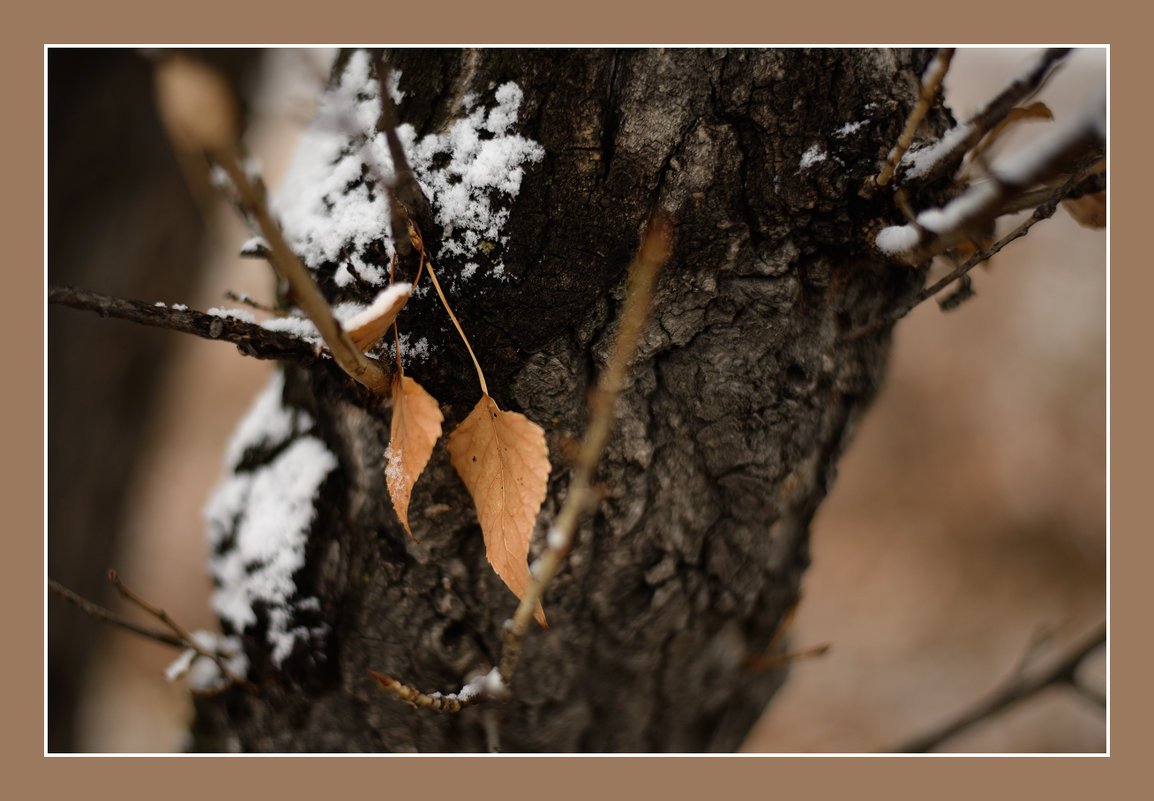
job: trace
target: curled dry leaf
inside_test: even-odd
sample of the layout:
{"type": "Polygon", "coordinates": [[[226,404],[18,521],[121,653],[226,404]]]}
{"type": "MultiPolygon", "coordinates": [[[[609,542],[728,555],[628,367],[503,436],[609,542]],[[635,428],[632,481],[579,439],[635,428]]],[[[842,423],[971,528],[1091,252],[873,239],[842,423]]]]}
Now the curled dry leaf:
{"type": "MultiPolygon", "coordinates": [[[[450,435],[448,445],[451,461],[474,501],[485,542],[487,557],[495,571],[518,598],[523,598],[531,581],[527,562],[529,545],[536,517],[545,497],[550,464],[543,429],[519,413],[500,410],[492,398],[485,393],[470,414],[450,435]]],[[[543,626],[547,626],[543,610],[539,602],[533,617],[543,626]]]]}
{"type": "Polygon", "coordinates": [[[396,283],[379,293],[370,306],[345,321],[344,325],[357,348],[364,352],[368,350],[389,330],[400,311],[411,295],[412,286],[408,283],[396,283]]]}
{"type": "Polygon", "coordinates": [[[1050,109],[1041,101],[1035,101],[1025,106],[1012,108],[1004,119],[988,132],[979,144],[972,152],[970,156],[971,161],[989,149],[1011,128],[1021,122],[1031,120],[1053,120],[1053,115],[1050,109]]]}
{"type": "Polygon", "coordinates": [[[386,451],[386,480],[391,499],[399,519],[411,537],[413,536],[408,522],[407,515],[412,489],[429,460],[435,444],[441,435],[443,416],[436,400],[414,380],[398,373],[394,375],[392,383],[392,414],[390,443],[386,451]]]}
{"type": "Polygon", "coordinates": [[[1106,204],[1106,192],[1105,190],[1077,198],[1067,198],[1062,201],[1062,205],[1071,216],[1081,225],[1091,228],[1105,228],[1107,223],[1106,204]]]}

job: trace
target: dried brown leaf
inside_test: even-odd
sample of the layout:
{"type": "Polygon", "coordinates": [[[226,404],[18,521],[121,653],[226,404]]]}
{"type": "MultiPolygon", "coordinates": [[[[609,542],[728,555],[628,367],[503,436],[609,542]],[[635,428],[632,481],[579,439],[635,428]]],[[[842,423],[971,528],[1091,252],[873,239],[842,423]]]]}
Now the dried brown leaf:
{"type": "Polygon", "coordinates": [[[1106,192],[1105,190],[1077,198],[1067,198],[1062,201],[1062,205],[1069,214],[1081,225],[1092,228],[1105,228],[1107,223],[1106,204],[1106,192]]]}
{"type": "Polygon", "coordinates": [[[413,379],[399,374],[394,375],[392,383],[392,399],[393,407],[390,442],[386,452],[386,477],[388,489],[398,517],[408,533],[413,537],[407,517],[412,489],[429,460],[435,444],[441,435],[443,416],[436,400],[413,379]]]}
{"type": "Polygon", "coordinates": [[[378,294],[370,306],[346,321],[344,325],[357,348],[363,352],[367,351],[389,330],[400,311],[410,297],[412,286],[407,283],[399,283],[390,286],[378,294]]]}
{"type": "Polygon", "coordinates": [[[988,132],[980,143],[972,152],[971,159],[976,158],[994,145],[1010,128],[1023,121],[1032,120],[1053,120],[1053,115],[1050,109],[1041,101],[1035,101],[1025,106],[1012,108],[1007,114],[1004,119],[988,132]]]}
{"type": "MultiPolygon", "coordinates": [[[[448,445],[451,461],[474,500],[485,543],[487,556],[495,571],[518,598],[523,598],[531,582],[527,561],[529,545],[536,518],[545,497],[550,464],[543,429],[519,413],[500,410],[492,398],[485,393],[470,414],[450,435],[448,445]]],[[[539,602],[533,617],[543,626],[547,626],[543,610],[539,602]]]]}

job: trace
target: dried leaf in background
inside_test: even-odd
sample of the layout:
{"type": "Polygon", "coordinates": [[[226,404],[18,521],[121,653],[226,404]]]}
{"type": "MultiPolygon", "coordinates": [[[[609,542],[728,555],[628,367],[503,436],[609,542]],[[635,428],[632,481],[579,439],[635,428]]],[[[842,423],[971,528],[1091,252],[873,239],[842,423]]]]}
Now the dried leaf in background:
{"type": "Polygon", "coordinates": [[[1107,205],[1105,189],[1103,191],[1073,199],[1068,198],[1062,201],[1062,206],[1079,225],[1091,228],[1105,228],[1107,223],[1107,205]]]}

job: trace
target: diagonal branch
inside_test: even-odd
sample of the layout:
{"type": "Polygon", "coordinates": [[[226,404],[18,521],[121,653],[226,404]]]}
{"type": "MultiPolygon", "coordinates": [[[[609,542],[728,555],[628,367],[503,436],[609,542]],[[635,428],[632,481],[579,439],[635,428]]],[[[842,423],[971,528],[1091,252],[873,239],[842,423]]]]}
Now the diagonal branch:
{"type": "Polygon", "coordinates": [[[952,720],[927,734],[910,740],[893,750],[899,753],[926,753],[973,724],[992,717],[1012,705],[1028,698],[1053,685],[1067,683],[1077,688],[1076,675],[1078,669],[1088,656],[1107,641],[1107,630],[1104,622],[1081,639],[1067,652],[1046,669],[1034,675],[1022,676],[1012,680],[1001,689],[952,720]]]}
{"type": "Polygon", "coordinates": [[[147,602],[123,584],[115,570],[110,569],[107,574],[109,580],[123,596],[149,614],[155,617],[171,631],[185,648],[190,649],[200,656],[211,660],[229,681],[254,691],[255,685],[234,673],[228,666],[221,655],[215,651],[209,651],[202,647],[184,628],[179,625],[162,609],[147,602]]]}
{"type": "Polygon", "coordinates": [[[352,378],[379,395],[387,395],[391,376],[386,366],[361,352],[338,320],[306,267],[291,249],[264,201],[263,193],[249,178],[233,148],[212,151],[211,156],[225,171],[236,190],[242,209],[253,217],[260,232],[268,243],[271,251],[269,259],[278,275],[290,285],[297,304],[314,323],[338,365],[352,378]]]}
{"type": "Polygon", "coordinates": [[[657,275],[671,254],[672,223],[663,216],[654,215],[650,220],[639,251],[630,269],[624,307],[608,363],[589,399],[590,421],[579,451],[576,470],[559,513],[547,536],[547,548],[531,569],[533,580],[522,599],[505,634],[500,672],[507,684],[515,671],[521,644],[546,587],[559,570],[563,560],[570,550],[578,521],[592,499],[592,478],[604,451],[614,420],[614,409],[639,343],[648,315],[657,275]]]}
{"type": "Polygon", "coordinates": [[[109,610],[79,595],[58,582],[49,578],[47,584],[49,590],[73,604],[91,617],[152,640],[174,647],[186,647],[185,641],[167,632],[148,628],[132,622],[109,610]]]}
{"type": "Polygon", "coordinates": [[[865,325],[847,334],[847,339],[857,339],[891,326],[904,317],[924,301],[937,294],[956,280],[965,276],[976,266],[988,260],[1013,241],[1025,235],[1033,225],[1052,216],[1063,199],[1071,195],[1071,190],[1084,184],[1086,170],[1093,166],[1075,172],[1063,185],[1051,191],[1047,200],[1037,207],[1031,215],[1013,230],[990,246],[979,251],[934,284],[922,290],[904,306],[877,321],[865,325]]]}
{"type": "Polygon", "coordinates": [[[956,169],[966,154],[977,145],[984,136],[1006,118],[1015,107],[1035,93],[1056,68],[1071,52],[1070,48],[1052,48],[1043,52],[997,95],[974,112],[968,120],[945,134],[937,143],[908,156],[899,168],[898,179],[904,185],[930,183],[956,169]]]}
{"type": "MultiPolygon", "coordinates": [[[[875,243],[881,252],[895,261],[909,265],[918,265],[974,237],[990,222],[1003,214],[1027,191],[1065,173],[1074,163],[1079,182],[1103,155],[1106,137],[1106,99],[1103,93],[1087,105],[1083,113],[1039,139],[991,172],[988,180],[975,184],[942,208],[929,209],[918,214],[915,221],[905,225],[884,227],[876,236],[875,243]]],[[[1075,185],[1067,180],[1066,192],[1075,185]]]]}
{"type": "Polygon", "coordinates": [[[918,102],[910,113],[904,129],[897,142],[891,150],[878,175],[869,179],[862,192],[867,196],[877,188],[886,186],[892,179],[899,164],[912,143],[917,130],[926,114],[930,109],[940,86],[948,70],[955,51],[955,48],[941,48],[925,70],[920,83],[918,102]]]}

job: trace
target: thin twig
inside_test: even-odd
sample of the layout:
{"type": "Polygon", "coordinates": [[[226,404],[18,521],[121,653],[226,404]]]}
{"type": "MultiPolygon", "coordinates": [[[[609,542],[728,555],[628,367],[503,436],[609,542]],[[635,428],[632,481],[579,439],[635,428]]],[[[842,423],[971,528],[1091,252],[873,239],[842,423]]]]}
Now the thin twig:
{"type": "Polygon", "coordinates": [[[1059,658],[1048,668],[1033,675],[1016,677],[998,691],[932,732],[910,740],[893,750],[900,753],[926,753],[973,724],[991,717],[1010,706],[1028,698],[1053,685],[1067,683],[1076,686],[1076,674],[1079,667],[1088,656],[1106,642],[1106,624],[1102,623],[1079,641],[1064,655],[1059,658]]]}
{"type": "Polygon", "coordinates": [[[395,680],[389,676],[375,671],[369,671],[371,675],[383,689],[400,699],[414,706],[441,712],[457,712],[484,699],[484,695],[478,692],[472,694],[464,692],[457,694],[426,694],[395,680]]]}
{"type": "Polygon", "coordinates": [[[280,317],[287,316],[287,312],[283,309],[279,309],[257,301],[247,294],[238,294],[231,290],[226,290],[224,294],[225,298],[248,306],[251,308],[280,317]]]}
{"type": "MultiPolygon", "coordinates": [[[[393,180],[384,184],[395,191],[395,199],[402,204],[402,210],[407,218],[416,222],[420,228],[432,230],[434,219],[430,205],[422,190],[408,161],[404,149],[396,132],[396,111],[388,89],[390,70],[385,60],[383,51],[379,51],[374,61],[374,66],[379,87],[381,108],[377,126],[378,130],[384,134],[393,164],[393,180]]],[[[392,220],[395,244],[404,247],[403,234],[405,217],[399,217],[395,204],[389,204],[393,212],[392,220]]],[[[428,253],[421,247],[421,252],[428,253]]]]}
{"type": "Polygon", "coordinates": [[[657,274],[670,256],[672,230],[671,221],[655,214],[650,220],[639,252],[630,268],[625,303],[608,364],[589,400],[590,420],[563,505],[547,536],[547,547],[535,564],[532,581],[523,597],[505,634],[500,670],[503,679],[507,685],[514,674],[522,643],[545,588],[559,570],[562,561],[570,550],[577,523],[589,500],[593,474],[600,460],[614,421],[614,407],[635,354],[648,314],[657,274]]]}
{"type": "Polygon", "coordinates": [[[749,661],[744,665],[745,669],[756,672],[783,666],[796,661],[824,656],[832,647],[828,643],[808,648],[780,654],[771,654],[749,661]]]}
{"type": "Polygon", "coordinates": [[[262,192],[250,180],[235,150],[213,152],[213,158],[226,172],[238,194],[241,205],[253,218],[272,251],[270,260],[279,276],[289,284],[296,302],[317,328],[338,365],[352,378],[378,394],[383,395],[389,391],[391,375],[382,363],[368,357],[357,348],[348,333],[336,318],[330,306],[305,266],[291,249],[269,211],[262,192]]]}
{"type": "Polygon", "coordinates": [[[865,192],[867,196],[877,187],[885,187],[892,179],[895,171],[902,158],[912,143],[918,128],[931,107],[942,81],[946,74],[955,51],[955,48],[941,48],[927,67],[921,81],[918,101],[910,113],[904,129],[876,178],[869,178],[865,192]]]}
{"type": "Polygon", "coordinates": [[[224,676],[231,682],[255,690],[255,685],[234,673],[227,665],[221,655],[213,651],[208,651],[197,643],[193,637],[170,617],[163,609],[153,606],[127,587],[120,579],[116,571],[111,569],[106,573],[109,580],[122,596],[156,618],[173,632],[183,647],[193,650],[197,655],[212,660],[224,676]]]}
{"type": "Polygon", "coordinates": [[[80,608],[83,612],[96,619],[119,627],[136,634],[169,646],[184,648],[186,643],[179,638],[167,632],[148,628],[132,622],[109,610],[84,598],[53,579],[48,578],[47,582],[49,590],[80,608]]]}
{"type": "Polygon", "coordinates": [[[1041,53],[1021,74],[1008,84],[1002,92],[976,110],[968,120],[953,130],[962,135],[949,136],[949,132],[934,146],[935,152],[919,151],[918,155],[929,160],[932,166],[915,174],[908,170],[898,177],[902,183],[916,182],[927,184],[954,170],[964,157],[984,136],[1007,116],[1012,109],[1035,93],[1049,76],[1057,65],[1069,55],[1070,48],[1052,48],[1041,53]]]}
{"type": "Polygon", "coordinates": [[[286,333],[265,329],[261,325],[236,318],[115,297],[69,286],[50,286],[48,292],[48,302],[96,313],[103,317],[123,319],[140,324],[168,329],[208,339],[229,342],[236,345],[241,354],[255,358],[284,360],[312,366],[317,362],[316,346],[309,341],[286,333]]]}
{"type": "Polygon", "coordinates": [[[1025,235],[1035,224],[1052,216],[1063,199],[1067,197],[1071,189],[1085,177],[1085,170],[1076,172],[1061,186],[1051,192],[1049,198],[1035,209],[1031,216],[1025,220],[1009,233],[988,247],[979,251],[934,284],[921,290],[915,297],[904,306],[892,313],[874,322],[861,327],[846,335],[846,340],[854,340],[892,326],[924,301],[934,296],[956,280],[965,275],[976,266],[988,260],[1013,241],[1025,235]]]}
{"type": "Polygon", "coordinates": [[[743,665],[744,669],[756,672],[790,663],[794,661],[821,656],[828,652],[831,646],[826,644],[786,653],[772,653],[778,644],[783,640],[788,631],[793,625],[800,602],[800,597],[785,613],[779,622],[777,627],[760,656],[752,657],[746,660],[743,665]]]}
{"type": "Polygon", "coordinates": [[[1105,95],[1100,95],[1089,104],[1081,115],[1072,118],[1039,138],[999,167],[991,170],[988,179],[974,184],[944,207],[922,211],[913,223],[881,229],[874,242],[891,260],[908,265],[919,265],[973,238],[988,227],[990,223],[1013,207],[1019,196],[1072,170],[1078,181],[1065,181],[1064,191],[1070,191],[1074,184],[1090,174],[1104,154],[1106,119],[1105,95]]]}

